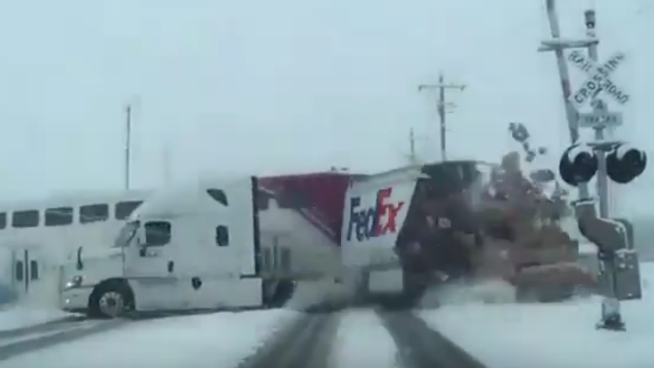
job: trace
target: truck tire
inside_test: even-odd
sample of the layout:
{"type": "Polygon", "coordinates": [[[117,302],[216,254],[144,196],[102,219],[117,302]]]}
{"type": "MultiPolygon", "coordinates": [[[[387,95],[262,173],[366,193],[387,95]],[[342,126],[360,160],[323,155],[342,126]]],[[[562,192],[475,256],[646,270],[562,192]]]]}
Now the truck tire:
{"type": "Polygon", "coordinates": [[[101,318],[110,319],[117,318],[123,315],[134,307],[134,298],[133,293],[128,284],[121,280],[113,280],[104,282],[97,286],[90,296],[89,301],[88,316],[92,318],[101,318]]]}
{"type": "Polygon", "coordinates": [[[274,292],[269,296],[265,299],[264,304],[266,308],[282,308],[293,296],[296,290],[297,285],[294,281],[290,280],[281,280],[276,283],[274,288],[274,292]]]}

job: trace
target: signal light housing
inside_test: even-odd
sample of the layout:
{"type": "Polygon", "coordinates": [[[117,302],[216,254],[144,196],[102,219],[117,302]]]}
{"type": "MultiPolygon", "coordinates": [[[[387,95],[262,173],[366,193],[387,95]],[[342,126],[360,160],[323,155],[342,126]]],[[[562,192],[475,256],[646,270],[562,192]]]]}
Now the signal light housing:
{"type": "Polygon", "coordinates": [[[563,181],[572,186],[577,186],[580,184],[589,182],[597,172],[598,168],[598,159],[592,148],[588,146],[579,144],[575,144],[567,149],[562,156],[559,163],[559,173],[563,181]]]}
{"type": "Polygon", "coordinates": [[[629,183],[639,176],[644,172],[647,165],[647,156],[645,152],[625,144],[621,144],[607,154],[606,158],[607,174],[612,181],[621,184],[625,184],[629,183]]]}

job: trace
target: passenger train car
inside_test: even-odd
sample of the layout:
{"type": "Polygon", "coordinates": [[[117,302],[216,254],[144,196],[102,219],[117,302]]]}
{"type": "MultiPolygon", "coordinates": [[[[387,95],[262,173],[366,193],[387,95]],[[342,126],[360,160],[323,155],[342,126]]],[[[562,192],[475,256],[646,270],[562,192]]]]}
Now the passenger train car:
{"type": "Polygon", "coordinates": [[[31,301],[38,302],[45,300],[51,303],[57,298],[56,291],[61,281],[60,267],[80,246],[91,247],[108,247],[112,245],[124,221],[146,198],[150,191],[139,190],[115,191],[80,192],[54,195],[40,200],[10,201],[0,203],[0,281],[11,287],[22,300],[29,295],[31,301]]]}

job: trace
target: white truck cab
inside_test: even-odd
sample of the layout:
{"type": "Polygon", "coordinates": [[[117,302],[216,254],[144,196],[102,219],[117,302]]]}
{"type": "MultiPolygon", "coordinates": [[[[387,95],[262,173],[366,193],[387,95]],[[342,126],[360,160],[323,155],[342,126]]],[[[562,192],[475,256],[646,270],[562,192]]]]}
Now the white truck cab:
{"type": "Polygon", "coordinates": [[[132,214],[119,233],[113,247],[109,249],[80,248],[74,260],[65,267],[65,279],[61,301],[63,310],[85,312],[92,316],[105,316],[114,317],[129,310],[144,311],[172,311],[204,309],[254,307],[262,305],[262,280],[257,271],[256,223],[253,197],[255,178],[247,177],[229,181],[215,182],[209,186],[202,182],[158,191],[151,196],[132,214]]]}

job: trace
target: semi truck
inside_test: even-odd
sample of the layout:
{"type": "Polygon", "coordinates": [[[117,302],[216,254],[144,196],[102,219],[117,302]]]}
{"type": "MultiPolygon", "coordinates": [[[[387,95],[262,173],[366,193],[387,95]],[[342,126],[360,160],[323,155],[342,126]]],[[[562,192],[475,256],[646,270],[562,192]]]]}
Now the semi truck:
{"type": "Polygon", "coordinates": [[[130,216],[110,248],[80,247],[73,262],[66,266],[61,302],[63,310],[87,313],[92,316],[115,317],[128,312],[205,310],[275,307],[283,305],[292,295],[298,282],[326,281],[334,287],[322,297],[325,303],[338,297],[350,302],[369,299],[376,291],[377,279],[384,279],[385,290],[411,306],[427,289],[456,281],[472,282],[479,279],[500,278],[514,285],[524,300],[554,301],[570,297],[578,287],[594,288],[595,277],[578,263],[578,242],[567,235],[559,225],[565,205],[541,193],[526,177],[507,166],[467,160],[408,166],[376,174],[329,172],[268,177],[205,178],[154,192],[130,216]]]}
{"type": "Polygon", "coordinates": [[[203,178],[157,191],[147,198],[126,222],[111,248],[80,247],[74,260],[65,266],[61,298],[62,308],[67,311],[86,313],[90,315],[115,317],[128,311],[171,311],[254,308],[280,305],[290,297],[297,281],[330,280],[333,284],[341,281],[342,269],[339,246],[342,202],[352,175],[327,172],[314,174],[266,177],[203,178]]]}

